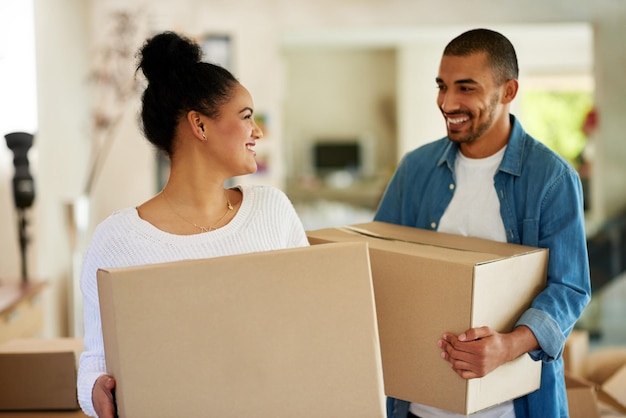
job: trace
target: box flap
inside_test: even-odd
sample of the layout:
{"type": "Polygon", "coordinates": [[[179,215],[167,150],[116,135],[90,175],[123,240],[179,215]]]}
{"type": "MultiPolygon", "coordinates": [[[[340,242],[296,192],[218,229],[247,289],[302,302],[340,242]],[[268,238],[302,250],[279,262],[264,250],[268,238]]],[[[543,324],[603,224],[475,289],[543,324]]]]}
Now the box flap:
{"type": "Polygon", "coordinates": [[[373,222],[350,225],[344,228],[374,237],[398,240],[418,244],[431,245],[445,248],[475,252],[479,253],[492,254],[502,257],[508,257],[543,250],[534,247],[505,243],[479,238],[463,236],[436,231],[432,231],[420,228],[414,228],[388,223],[375,221],[373,222]]]}
{"type": "Polygon", "coordinates": [[[570,418],[601,418],[598,406],[596,393],[597,387],[594,383],[566,371],[565,374],[566,389],[569,413],[570,418]]]}
{"type": "Polygon", "coordinates": [[[611,406],[621,413],[626,413],[626,363],[620,368],[599,387],[598,398],[602,401],[611,406]]]}
{"type": "Polygon", "coordinates": [[[336,244],[121,269],[99,270],[98,280],[107,366],[116,379],[120,416],[278,416],[327,417],[345,412],[360,417],[383,418],[384,402],[381,360],[368,249],[365,243],[336,244]]]}
{"type": "MultiPolygon", "coordinates": [[[[415,245],[420,246],[419,257],[428,259],[441,260],[451,263],[469,265],[474,266],[499,260],[504,257],[498,253],[474,251],[463,248],[457,248],[453,245],[446,245],[440,242],[431,242],[427,239],[420,239],[423,231],[427,233],[437,235],[438,233],[419,229],[393,225],[394,227],[401,228],[406,234],[407,230],[411,235],[415,234],[414,239],[397,238],[391,235],[383,235],[360,226],[349,226],[330,228],[311,231],[307,231],[307,236],[311,244],[338,242],[368,242],[371,248],[382,249],[408,255],[415,255],[415,245]]],[[[461,240],[467,238],[451,235],[451,237],[461,240]]]]}
{"type": "Polygon", "coordinates": [[[66,352],[70,351],[79,354],[84,350],[82,339],[68,338],[18,338],[6,342],[0,345],[0,353],[31,353],[54,352],[66,352]]]}

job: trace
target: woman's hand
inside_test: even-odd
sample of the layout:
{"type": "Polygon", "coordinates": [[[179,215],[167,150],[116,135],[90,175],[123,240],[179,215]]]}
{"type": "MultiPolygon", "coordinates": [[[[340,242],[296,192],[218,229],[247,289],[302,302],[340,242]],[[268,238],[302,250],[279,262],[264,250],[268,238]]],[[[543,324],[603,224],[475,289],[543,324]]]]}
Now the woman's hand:
{"type": "Polygon", "coordinates": [[[109,375],[101,375],[96,381],[92,393],[92,399],[95,410],[99,418],[113,418],[117,417],[116,410],[114,391],[116,383],[114,378],[109,375]]]}

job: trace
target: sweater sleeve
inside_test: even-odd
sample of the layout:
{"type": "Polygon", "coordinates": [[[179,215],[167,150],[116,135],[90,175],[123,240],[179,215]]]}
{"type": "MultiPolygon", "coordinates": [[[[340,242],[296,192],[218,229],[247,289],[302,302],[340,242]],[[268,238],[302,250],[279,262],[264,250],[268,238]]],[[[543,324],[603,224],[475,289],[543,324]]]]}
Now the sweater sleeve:
{"type": "Polygon", "coordinates": [[[86,415],[91,416],[97,416],[93,406],[92,395],[93,386],[98,377],[106,373],[106,368],[100,314],[96,276],[99,265],[107,265],[103,261],[103,249],[99,238],[95,236],[85,255],[81,272],[80,286],[83,298],[84,322],[84,350],[80,357],[77,384],[77,392],[79,404],[86,415]]]}

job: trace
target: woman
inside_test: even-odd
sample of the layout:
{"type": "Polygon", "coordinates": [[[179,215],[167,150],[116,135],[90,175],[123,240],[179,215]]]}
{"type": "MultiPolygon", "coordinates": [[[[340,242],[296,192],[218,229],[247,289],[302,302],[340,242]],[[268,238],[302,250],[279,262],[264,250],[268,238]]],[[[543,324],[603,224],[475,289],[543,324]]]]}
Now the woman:
{"type": "Polygon", "coordinates": [[[114,393],[115,381],[106,371],[96,278],[97,269],[105,267],[112,268],[280,249],[308,245],[304,229],[287,197],[280,191],[272,187],[244,186],[224,189],[223,182],[232,177],[256,172],[254,147],[263,134],[253,118],[254,108],[251,95],[226,69],[201,61],[201,49],[197,44],[173,32],[164,32],[148,40],[140,50],[138,70],[142,70],[148,81],[142,100],[142,126],[147,139],[170,158],[171,166],[169,179],[161,192],[137,207],[117,211],[98,226],[86,253],[81,276],[85,321],[84,352],[81,356],[78,380],[78,396],[81,407],[88,416],[113,417],[115,412],[114,393]]]}

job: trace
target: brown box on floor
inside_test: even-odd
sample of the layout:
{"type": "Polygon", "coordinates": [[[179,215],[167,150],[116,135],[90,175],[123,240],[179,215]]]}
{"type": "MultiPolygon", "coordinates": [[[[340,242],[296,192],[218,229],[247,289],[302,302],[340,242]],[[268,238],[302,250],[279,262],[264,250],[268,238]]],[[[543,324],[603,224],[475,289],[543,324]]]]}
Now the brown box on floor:
{"type": "Polygon", "coordinates": [[[75,410],[71,411],[66,411],[22,411],[0,412],[0,418],[89,418],[80,410],[75,410]]]}
{"type": "Polygon", "coordinates": [[[204,417],[209,416],[312,417],[356,416],[366,418],[381,418],[385,415],[381,360],[368,251],[364,242],[318,246],[121,269],[99,270],[98,280],[107,366],[117,381],[116,391],[119,417],[204,417]]]}
{"type": "Polygon", "coordinates": [[[306,232],[312,244],[324,244],[336,242],[367,242],[369,246],[381,343],[385,389],[387,395],[444,409],[461,414],[469,414],[534,391],[540,386],[541,363],[533,361],[527,354],[500,367],[483,378],[464,380],[451,370],[447,362],[441,359],[437,341],[444,332],[460,333],[472,327],[489,326],[500,332],[510,331],[519,317],[529,306],[532,300],[545,286],[548,250],[441,233],[378,222],[306,232]]]}
{"type": "Polygon", "coordinates": [[[600,418],[600,411],[598,407],[596,388],[594,384],[578,376],[576,376],[566,371],[565,376],[566,388],[569,413],[569,418],[600,418]]]}
{"type": "Polygon", "coordinates": [[[563,355],[566,373],[567,394],[570,407],[570,412],[574,418],[586,418],[586,416],[579,414],[578,409],[585,411],[598,410],[599,405],[616,411],[616,413],[626,414],[626,347],[609,347],[597,349],[589,353],[589,339],[588,332],[581,330],[576,330],[571,333],[566,342],[563,355]],[[585,393],[585,386],[587,392],[592,393],[593,397],[585,393]],[[572,408],[573,403],[577,409],[572,408]]]}
{"type": "Polygon", "coordinates": [[[46,285],[45,282],[37,281],[33,281],[27,284],[18,283],[0,284],[0,344],[18,338],[30,338],[39,336],[42,330],[44,314],[41,294],[46,285]]]}
{"type": "Polygon", "coordinates": [[[79,408],[76,392],[77,366],[78,358],[83,349],[82,340],[69,338],[48,339],[28,338],[26,339],[15,339],[0,345],[0,410],[70,410],[79,408]]]}
{"type": "Polygon", "coordinates": [[[585,362],[589,349],[589,336],[587,331],[581,330],[573,330],[567,339],[565,344],[563,353],[564,367],[565,371],[572,375],[581,377],[584,376],[584,370],[585,362]]]}
{"type": "Polygon", "coordinates": [[[626,414],[626,348],[622,347],[611,347],[596,350],[590,353],[585,360],[584,373],[583,377],[597,385],[597,394],[599,401],[603,402],[621,413],[626,414]]]}

